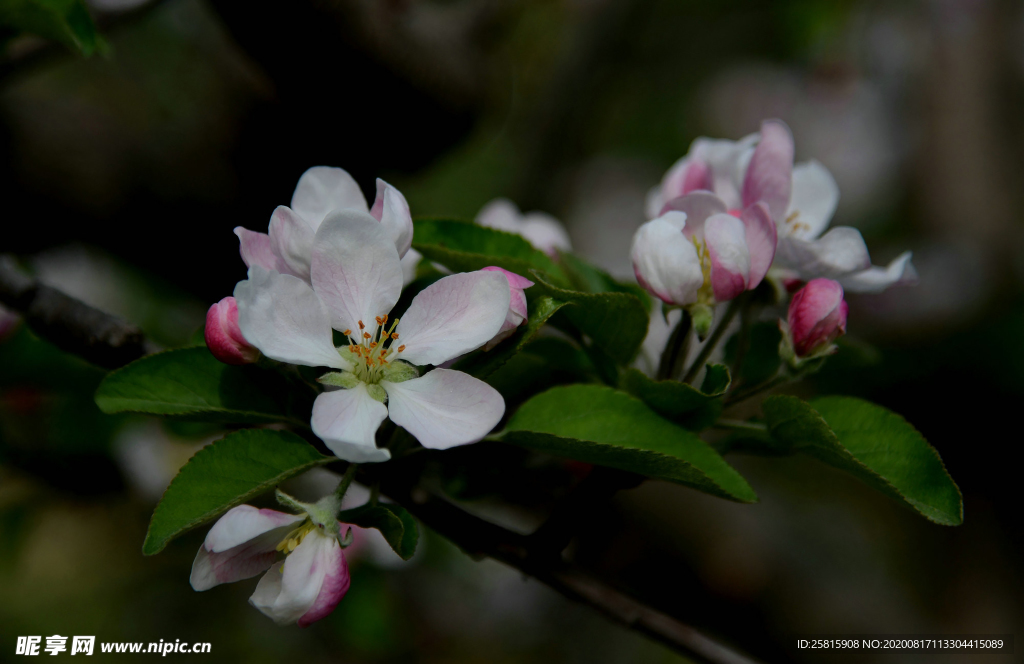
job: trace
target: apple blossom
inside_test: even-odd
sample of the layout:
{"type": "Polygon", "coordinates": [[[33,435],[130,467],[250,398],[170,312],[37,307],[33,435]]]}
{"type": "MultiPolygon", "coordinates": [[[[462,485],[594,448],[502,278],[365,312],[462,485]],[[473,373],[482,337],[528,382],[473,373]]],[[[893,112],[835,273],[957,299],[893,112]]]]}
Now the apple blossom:
{"type": "Polygon", "coordinates": [[[848,306],[844,299],[843,287],[834,280],[819,278],[810,281],[792,297],[788,310],[787,321],[780,321],[780,327],[783,332],[782,352],[795,366],[807,359],[811,359],[835,352],[833,342],[846,331],[848,306]]]}
{"type": "Polygon", "coordinates": [[[496,266],[484,267],[481,271],[492,271],[502,274],[507,280],[510,293],[510,305],[504,322],[498,333],[483,346],[484,350],[489,350],[511,335],[517,327],[527,320],[528,310],[525,289],[534,286],[533,282],[517,274],[508,271],[496,266]]]}
{"type": "Polygon", "coordinates": [[[246,579],[265,572],[250,599],[251,604],[279,624],[297,624],[304,627],[327,616],[338,604],[349,588],[350,577],[340,538],[340,523],[325,511],[311,508],[309,513],[297,515],[240,504],[223,515],[210,530],[194,561],[190,581],[196,591],[205,591],[217,585],[246,579]],[[285,554],[282,562],[279,554],[285,554]]]}
{"type": "Polygon", "coordinates": [[[328,214],[336,210],[350,209],[368,213],[384,227],[403,260],[407,281],[411,281],[419,256],[415,253],[409,257],[407,266],[403,258],[410,252],[413,233],[411,213],[406,199],[397,189],[380,179],[376,180],[377,192],[373,206],[369,207],[358,185],[348,172],[341,168],[318,166],[309,169],[301,176],[291,199],[291,206],[280,206],[272,213],[268,233],[258,233],[239,226],[234,229],[240,241],[240,253],[247,267],[257,265],[265,269],[296,276],[310,283],[310,254],[315,233],[328,214]]]}
{"type": "Polygon", "coordinates": [[[512,200],[497,198],[486,204],[480,211],[475,220],[477,224],[519,235],[536,248],[555,258],[559,251],[571,251],[571,241],[563,224],[549,214],[538,212],[522,213],[512,200]]]}
{"type": "Polygon", "coordinates": [[[247,342],[239,327],[237,304],[234,297],[228,296],[211,306],[207,314],[204,334],[207,346],[215,357],[222,362],[233,365],[241,365],[255,362],[260,356],[260,351],[247,342]]]}
{"type": "Polygon", "coordinates": [[[418,293],[400,320],[388,318],[402,291],[402,270],[398,252],[388,230],[367,213],[350,209],[332,212],[319,227],[311,247],[310,282],[255,265],[250,268],[249,279],[236,285],[240,326],[245,338],[268,357],[282,362],[335,369],[321,377],[319,382],[336,389],[319,394],[313,406],[311,428],[337,456],[352,462],[378,462],[390,459],[390,451],[375,447],[375,432],[386,416],[411,433],[425,447],[441,449],[479,441],[497,424],[504,412],[504,400],[491,386],[462,372],[438,368],[421,375],[415,365],[437,365],[475,349],[492,339],[504,325],[511,303],[509,282],[503,275],[487,271],[447,275],[418,293]],[[348,344],[335,349],[332,327],[346,336],[348,344]]]}
{"type": "Polygon", "coordinates": [[[884,268],[871,266],[867,248],[859,231],[850,227],[840,227],[824,232],[836,208],[840,191],[825,166],[813,160],[793,166],[793,140],[788,128],[780,120],[762,122],[761,132],[749,135],[738,141],[699,138],[694,141],[688,154],[671,167],[659,185],[648,194],[647,213],[649,218],[659,217],[668,209],[682,209],[675,201],[694,192],[709,191],[716,195],[732,214],[756,201],[765,201],[777,226],[778,246],[772,273],[780,278],[800,281],[821,277],[837,279],[850,292],[880,292],[893,285],[912,282],[917,278],[906,251],[884,268]],[[768,142],[772,149],[760,150],[768,142]]]}

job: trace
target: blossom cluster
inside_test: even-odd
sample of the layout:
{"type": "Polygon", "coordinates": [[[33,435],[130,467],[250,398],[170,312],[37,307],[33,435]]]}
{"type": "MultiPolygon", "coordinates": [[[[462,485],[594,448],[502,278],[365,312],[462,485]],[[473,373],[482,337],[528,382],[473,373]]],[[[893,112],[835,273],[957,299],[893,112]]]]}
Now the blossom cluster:
{"type": "MultiPolygon", "coordinates": [[[[385,462],[392,452],[376,445],[377,430],[387,418],[429,449],[445,449],[482,440],[506,413],[502,395],[484,381],[450,367],[454,360],[478,349],[489,351],[529,319],[525,290],[535,285],[527,277],[496,267],[441,276],[417,292],[404,310],[395,315],[404,287],[414,280],[421,257],[412,247],[413,223],[408,201],[394,186],[377,179],[376,198],[370,206],[352,177],[341,168],[315,167],[302,174],[289,205],[273,210],[267,233],[235,228],[248,274],[230,296],[211,306],[207,317],[206,344],[223,363],[243,364],[267,360],[322,369],[318,381],[324,388],[313,404],[310,428],[338,458],[353,463],[385,462]]],[[[794,165],[793,134],[781,120],[767,120],[758,132],[737,141],[698,138],[647,197],[647,220],[635,234],[630,252],[637,282],[669,308],[684,308],[702,337],[716,308],[770,281],[779,295],[795,291],[781,325],[782,355],[794,369],[835,350],[834,341],[847,330],[846,292],[877,292],[915,278],[908,251],[886,267],[873,266],[861,234],[849,226],[827,229],[838,202],[839,190],[829,171],[815,160],[794,165]]],[[[335,504],[328,499],[292,514],[242,505],[227,512],[210,531],[193,566],[192,585],[197,591],[264,573],[250,602],[277,622],[308,625],[331,612],[351,583],[343,550],[347,543],[335,504]]],[[[563,225],[544,213],[521,213],[512,201],[500,199],[486,205],[475,220],[480,225],[520,235],[557,262],[572,247],[563,225]]]]}

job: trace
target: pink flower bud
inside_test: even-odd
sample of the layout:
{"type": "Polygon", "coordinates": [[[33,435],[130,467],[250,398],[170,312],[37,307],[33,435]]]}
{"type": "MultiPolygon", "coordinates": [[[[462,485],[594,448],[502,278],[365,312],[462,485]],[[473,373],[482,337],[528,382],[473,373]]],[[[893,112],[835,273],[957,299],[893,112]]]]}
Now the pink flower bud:
{"type": "Polygon", "coordinates": [[[510,290],[510,305],[504,322],[498,333],[484,346],[484,350],[489,350],[513,333],[516,328],[526,320],[528,316],[527,303],[524,290],[534,285],[533,282],[519,275],[495,266],[489,266],[480,271],[492,271],[499,272],[505,276],[509,284],[510,290]]]}
{"type": "Polygon", "coordinates": [[[207,314],[205,330],[205,337],[206,343],[211,352],[219,361],[233,365],[241,365],[255,362],[260,356],[259,350],[247,342],[240,330],[236,298],[229,296],[211,306],[207,314]]]}
{"type": "Polygon", "coordinates": [[[829,346],[833,341],[846,332],[848,306],[844,299],[843,287],[837,282],[823,277],[811,281],[794,295],[790,303],[788,313],[788,324],[795,355],[799,357],[805,357],[829,346]]]}

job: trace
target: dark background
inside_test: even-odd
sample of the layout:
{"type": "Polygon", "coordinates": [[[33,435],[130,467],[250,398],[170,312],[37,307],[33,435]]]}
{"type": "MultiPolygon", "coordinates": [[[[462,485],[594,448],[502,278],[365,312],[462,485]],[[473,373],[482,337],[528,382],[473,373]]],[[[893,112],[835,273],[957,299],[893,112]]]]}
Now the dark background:
{"type": "MultiPolygon", "coordinates": [[[[965,525],[938,527],[839,473],[803,459],[730,458],[761,495],[761,504],[743,507],[655,481],[619,495],[574,545],[577,559],[634,594],[766,661],[832,661],[822,654],[793,651],[795,633],[1009,632],[1021,624],[1022,521],[1018,495],[1019,404],[1024,393],[1024,270],[1021,204],[1024,135],[1024,5],[994,0],[703,2],[656,0],[287,2],[270,5],[182,0],[133,5],[106,0],[93,6],[111,52],[88,59],[30,42],[11,44],[0,68],[0,251],[15,253],[46,282],[134,321],[165,346],[186,343],[211,303],[228,294],[244,274],[233,227],[264,231],[274,206],[287,203],[299,175],[312,164],[343,166],[371,196],[376,176],[403,190],[415,215],[469,217],[498,194],[563,219],[578,252],[627,280],[629,238],[643,219],[643,196],[698,135],[741,138],[766,117],[782,117],[795,131],[798,160],[816,157],[833,171],[843,193],[835,222],[860,227],[878,264],[912,248],[922,282],[881,296],[851,296],[850,337],[878,351],[840,353],[806,391],[865,396],[906,416],[939,451],[965,496],[965,525]]],[[[177,467],[215,430],[99,415],[89,396],[100,374],[20,332],[0,347],[0,659],[22,634],[96,634],[99,640],[210,640],[220,662],[305,658],[361,662],[675,661],[672,655],[492,563],[472,562],[438,538],[428,538],[422,557],[403,567],[385,553],[365,554],[341,609],[311,630],[279,629],[246,605],[247,583],[197,596],[187,585],[188,566],[202,535],[194,532],[154,559],[138,553],[150,510],[177,467]]],[[[928,661],[998,661],[994,656],[951,656],[928,661]]],[[[517,520],[482,503],[490,518],[517,520]]]]}

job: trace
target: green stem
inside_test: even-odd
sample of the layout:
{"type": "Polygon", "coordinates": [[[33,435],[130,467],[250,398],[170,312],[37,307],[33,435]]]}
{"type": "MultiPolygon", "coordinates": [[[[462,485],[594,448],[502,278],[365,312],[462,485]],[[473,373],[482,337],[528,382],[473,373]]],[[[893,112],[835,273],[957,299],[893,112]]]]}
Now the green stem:
{"type": "Polygon", "coordinates": [[[794,378],[786,373],[783,373],[776,376],[750,388],[732,395],[725,400],[725,405],[728,406],[741,402],[768,390],[791,381],[794,378]]]}
{"type": "Polygon", "coordinates": [[[681,369],[681,365],[685,358],[692,325],[692,320],[689,312],[683,309],[681,318],[671,334],[661,356],[656,376],[657,380],[665,380],[678,375],[681,369]]]}
{"type": "Polygon", "coordinates": [[[683,378],[683,382],[691,383],[705,363],[723,336],[728,326],[739,310],[748,299],[746,292],[731,301],[722,319],[718,324],[683,378]]]}
{"type": "Polygon", "coordinates": [[[350,463],[334,492],[334,496],[337,501],[337,505],[340,507],[343,498],[354,479],[358,465],[354,463],[350,463]]]}
{"type": "Polygon", "coordinates": [[[380,484],[379,480],[373,483],[371,487],[369,499],[369,505],[375,506],[378,504],[380,492],[380,484]]]}

